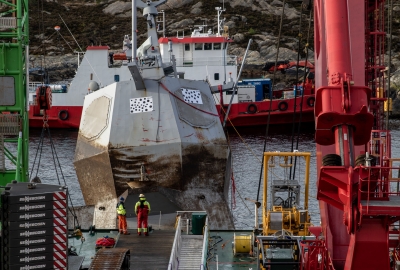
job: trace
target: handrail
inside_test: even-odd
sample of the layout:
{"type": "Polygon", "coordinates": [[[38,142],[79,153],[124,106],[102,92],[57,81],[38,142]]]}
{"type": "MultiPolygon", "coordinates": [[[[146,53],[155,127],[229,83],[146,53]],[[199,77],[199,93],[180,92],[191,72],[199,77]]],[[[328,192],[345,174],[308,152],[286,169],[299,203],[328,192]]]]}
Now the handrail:
{"type": "Polygon", "coordinates": [[[179,265],[179,261],[175,259],[179,253],[180,248],[181,244],[181,217],[179,216],[177,216],[178,221],[177,223],[175,236],[173,244],[169,262],[168,266],[168,270],[171,270],[178,269],[179,265]]]}
{"type": "Polygon", "coordinates": [[[50,87],[53,93],[64,93],[67,91],[68,87],[66,84],[44,84],[43,82],[37,81],[31,81],[33,82],[29,82],[29,86],[28,86],[30,94],[31,93],[35,93],[37,88],[38,87],[44,85],[50,87]]]}
{"type": "MultiPolygon", "coordinates": [[[[191,58],[175,57],[176,61],[176,66],[180,67],[187,66],[214,66],[229,65],[227,66],[233,65],[233,66],[238,64],[238,59],[236,55],[228,55],[225,57],[197,57],[191,58]]],[[[162,58],[163,62],[170,62],[169,57],[165,56],[162,58]]]]}
{"type": "Polygon", "coordinates": [[[384,158],[382,164],[384,166],[377,166],[369,167],[361,166],[356,168],[359,172],[358,197],[358,205],[362,201],[366,201],[366,213],[369,213],[370,201],[383,200],[385,201],[390,200],[391,197],[400,196],[399,190],[393,191],[391,189],[391,184],[396,182],[399,186],[400,178],[396,178],[392,176],[392,170],[399,170],[399,167],[394,167],[392,163],[394,161],[400,161],[400,159],[392,159],[384,158]]]}
{"type": "Polygon", "coordinates": [[[206,217],[206,218],[203,235],[203,239],[202,256],[202,261],[200,266],[200,270],[205,270],[206,268],[207,259],[208,247],[208,236],[209,232],[208,225],[208,217],[206,217]]]}

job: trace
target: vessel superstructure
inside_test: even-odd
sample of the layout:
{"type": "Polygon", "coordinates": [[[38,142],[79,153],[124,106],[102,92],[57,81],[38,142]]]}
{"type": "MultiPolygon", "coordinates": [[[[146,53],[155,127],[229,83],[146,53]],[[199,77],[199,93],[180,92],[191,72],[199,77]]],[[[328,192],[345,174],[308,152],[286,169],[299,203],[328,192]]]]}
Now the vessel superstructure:
{"type": "MultiPolygon", "coordinates": [[[[132,38],[125,34],[122,41],[122,52],[111,52],[109,46],[88,46],[81,62],[78,54],[78,68],[75,76],[69,85],[58,86],[53,92],[52,108],[47,113],[50,126],[56,128],[79,128],[84,97],[97,89],[120,81],[129,80],[131,74],[127,66],[132,60],[132,38]]],[[[169,38],[163,37],[159,38],[161,56],[164,63],[172,63],[171,55],[174,55],[174,62],[180,78],[208,81],[211,85],[222,84],[228,81],[237,81],[237,57],[227,53],[227,45],[233,41],[224,33],[213,34],[208,31],[204,33],[197,28],[193,32],[192,37],[173,37],[169,38]]],[[[31,84],[29,101],[30,105],[29,118],[31,127],[43,127],[43,112],[37,106],[35,89],[42,83],[31,84]]],[[[154,35],[153,39],[158,38],[154,35]]]]}
{"type": "MultiPolygon", "coordinates": [[[[148,23],[148,38],[137,50],[137,59],[126,66],[132,76],[124,81],[120,81],[99,89],[86,96],[83,109],[78,138],[74,163],[86,204],[91,205],[115,205],[118,196],[125,192],[136,193],[155,191],[183,209],[207,210],[213,217],[212,226],[216,228],[233,228],[232,216],[227,201],[230,178],[230,152],[212,97],[209,84],[203,81],[196,81],[177,78],[175,67],[162,62],[154,19],[157,14],[156,6],[164,1],[151,2],[137,3],[148,23]]],[[[111,226],[115,226],[113,220],[106,220],[111,226]]],[[[111,207],[105,207],[111,211],[115,212],[111,207]]]]}

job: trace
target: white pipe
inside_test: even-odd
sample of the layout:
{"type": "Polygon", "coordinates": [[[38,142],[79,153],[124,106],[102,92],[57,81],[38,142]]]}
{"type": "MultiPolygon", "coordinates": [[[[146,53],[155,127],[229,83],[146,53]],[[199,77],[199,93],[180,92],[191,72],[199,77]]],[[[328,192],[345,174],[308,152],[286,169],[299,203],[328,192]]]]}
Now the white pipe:
{"type": "Polygon", "coordinates": [[[131,44],[132,48],[132,62],[135,63],[136,63],[136,59],[137,41],[137,35],[136,31],[137,27],[137,13],[136,0],[132,0],[132,40],[131,44]]]}

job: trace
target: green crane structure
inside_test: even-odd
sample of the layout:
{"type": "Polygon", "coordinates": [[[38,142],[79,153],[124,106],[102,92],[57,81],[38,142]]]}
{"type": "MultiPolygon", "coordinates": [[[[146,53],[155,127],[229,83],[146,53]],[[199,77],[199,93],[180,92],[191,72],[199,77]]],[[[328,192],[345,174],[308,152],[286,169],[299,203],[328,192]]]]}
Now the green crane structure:
{"type": "Polygon", "coordinates": [[[28,89],[29,71],[29,31],[28,0],[0,0],[0,186],[4,186],[14,180],[21,182],[25,182],[29,181],[28,171],[29,165],[28,161],[29,125],[28,108],[29,110],[29,93],[28,89]]]}

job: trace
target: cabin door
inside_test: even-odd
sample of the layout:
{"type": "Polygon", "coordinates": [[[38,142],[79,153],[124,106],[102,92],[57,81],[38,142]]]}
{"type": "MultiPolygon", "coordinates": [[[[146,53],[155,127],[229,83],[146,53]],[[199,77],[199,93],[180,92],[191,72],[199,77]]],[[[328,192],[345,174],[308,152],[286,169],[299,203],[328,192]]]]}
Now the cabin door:
{"type": "Polygon", "coordinates": [[[181,44],[184,46],[182,47],[183,53],[183,62],[184,66],[192,66],[193,64],[193,54],[194,44],[187,43],[185,44],[181,44]]]}

